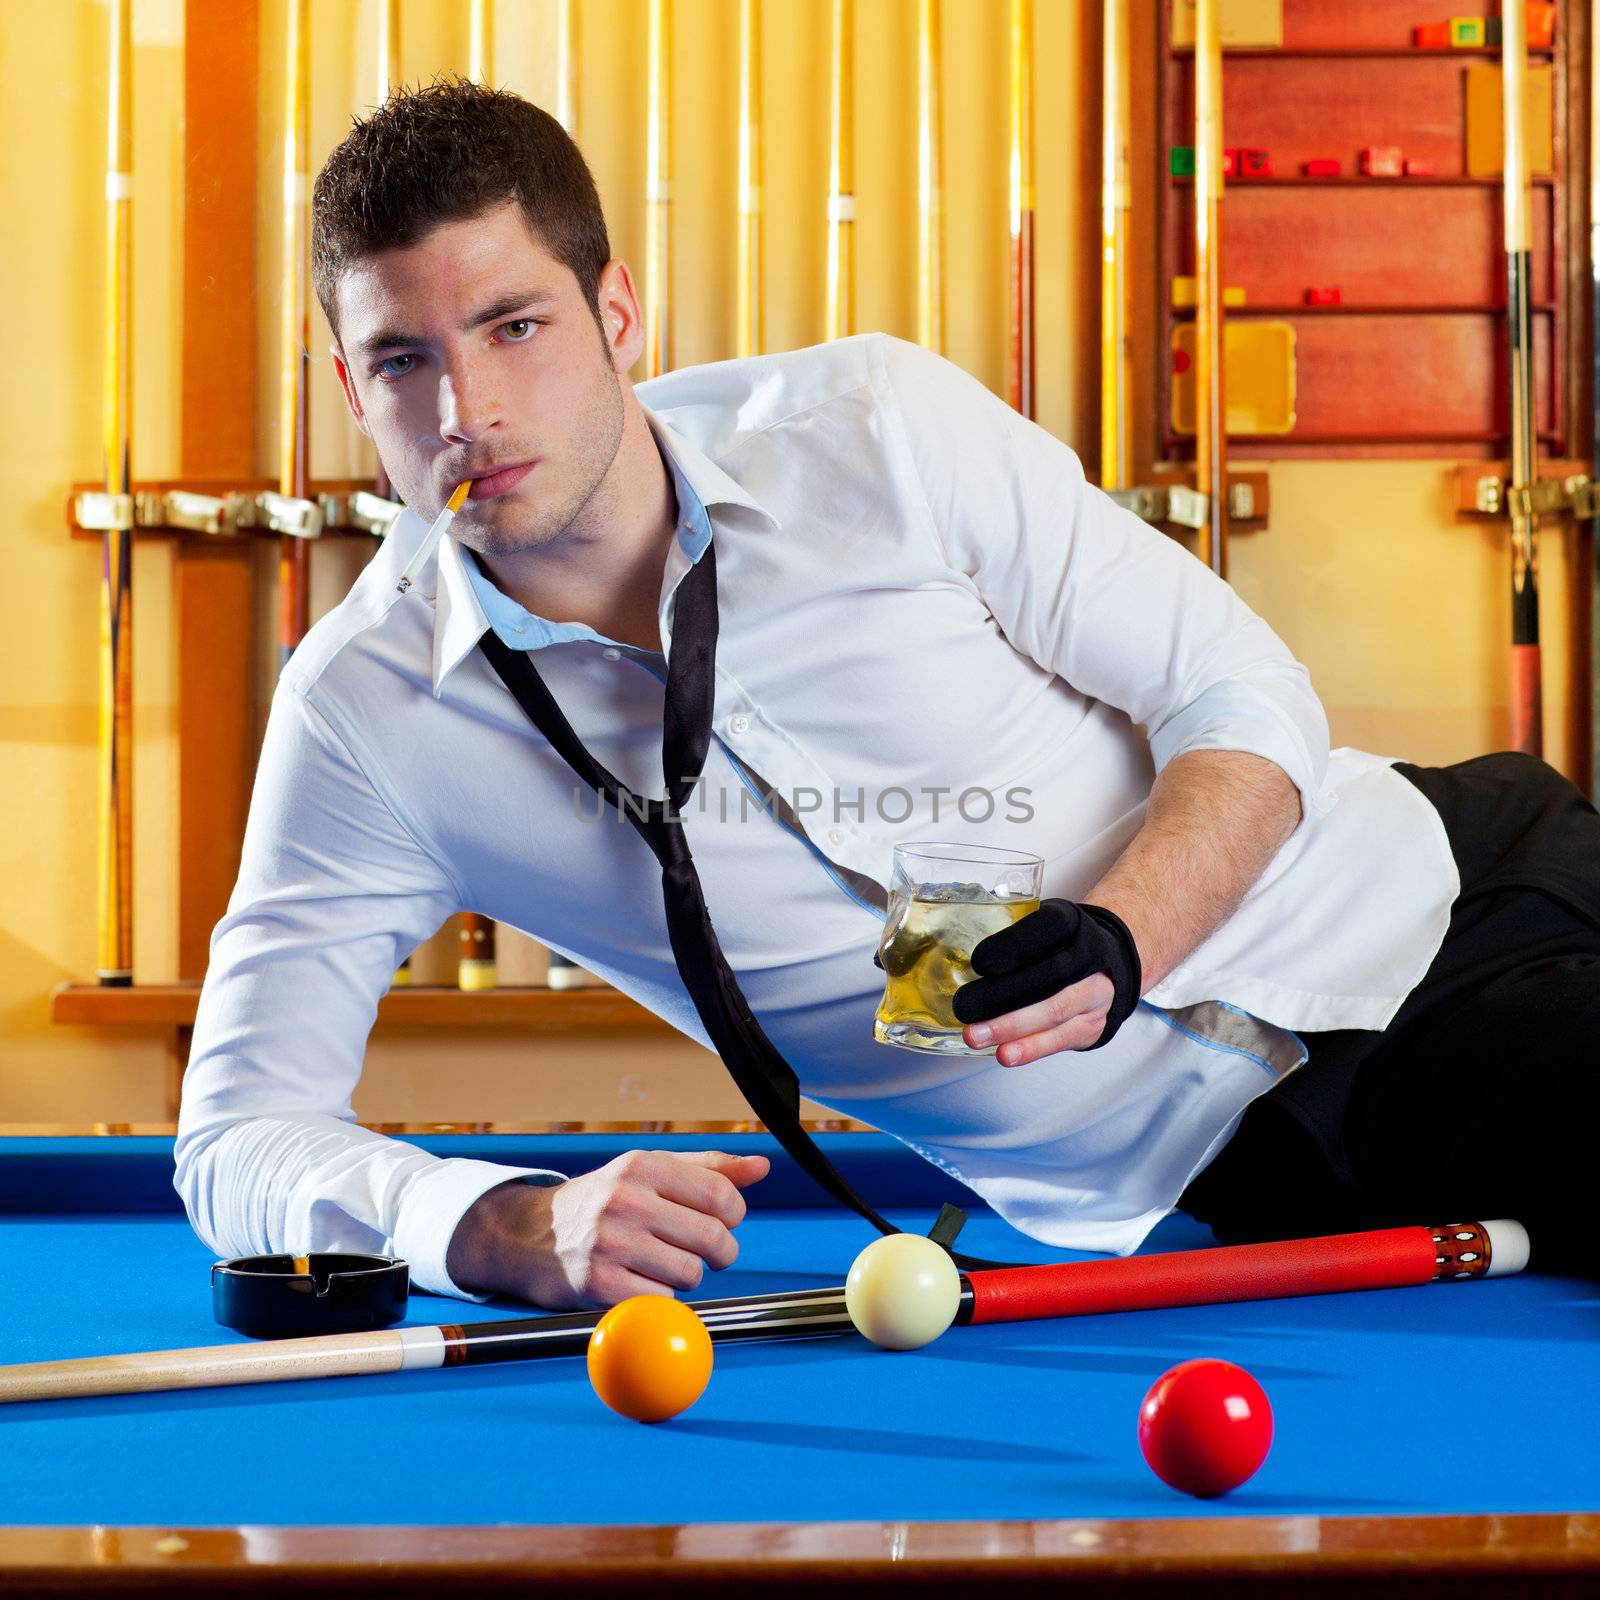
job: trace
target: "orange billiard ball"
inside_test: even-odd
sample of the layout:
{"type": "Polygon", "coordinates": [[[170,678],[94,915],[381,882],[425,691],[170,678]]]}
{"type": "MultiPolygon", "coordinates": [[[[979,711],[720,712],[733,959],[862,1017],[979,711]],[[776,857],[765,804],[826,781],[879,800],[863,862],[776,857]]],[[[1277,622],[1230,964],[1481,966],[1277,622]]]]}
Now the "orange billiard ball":
{"type": "Polygon", "coordinates": [[[702,1395],[709,1381],[713,1364],[712,1340],[704,1323],[691,1307],[668,1296],[642,1295],[622,1301],[603,1316],[591,1336],[587,1352],[588,1375],[596,1393],[606,1406],[624,1417],[643,1422],[659,1422],[683,1413],[702,1395]]]}

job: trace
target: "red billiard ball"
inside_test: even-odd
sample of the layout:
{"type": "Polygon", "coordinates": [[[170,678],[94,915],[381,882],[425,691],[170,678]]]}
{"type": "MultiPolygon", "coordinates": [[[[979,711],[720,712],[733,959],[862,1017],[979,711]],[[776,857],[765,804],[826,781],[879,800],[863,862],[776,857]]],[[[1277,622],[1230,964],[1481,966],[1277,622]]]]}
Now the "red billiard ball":
{"type": "Polygon", "coordinates": [[[1172,1367],[1151,1386],[1139,1410],[1138,1439],[1147,1463],[1159,1478],[1175,1489],[1202,1498],[1216,1497],[1242,1484],[1256,1472],[1268,1454],[1274,1432],[1271,1406],[1259,1383],[1242,1367],[1217,1359],[1195,1359],[1172,1367]]]}

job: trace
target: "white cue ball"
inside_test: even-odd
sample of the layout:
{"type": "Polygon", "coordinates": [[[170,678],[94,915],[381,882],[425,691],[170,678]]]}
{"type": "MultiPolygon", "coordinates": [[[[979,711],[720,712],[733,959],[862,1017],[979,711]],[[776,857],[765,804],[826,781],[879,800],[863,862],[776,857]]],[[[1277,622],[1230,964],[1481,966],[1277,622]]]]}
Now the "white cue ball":
{"type": "Polygon", "coordinates": [[[948,1252],[933,1240],[919,1235],[900,1233],[881,1237],[866,1247],[852,1264],[845,1285],[845,1303],[852,1322],[862,1335],[883,1349],[902,1350],[921,1348],[941,1336],[953,1323],[961,1298],[960,1273],[948,1252]]]}

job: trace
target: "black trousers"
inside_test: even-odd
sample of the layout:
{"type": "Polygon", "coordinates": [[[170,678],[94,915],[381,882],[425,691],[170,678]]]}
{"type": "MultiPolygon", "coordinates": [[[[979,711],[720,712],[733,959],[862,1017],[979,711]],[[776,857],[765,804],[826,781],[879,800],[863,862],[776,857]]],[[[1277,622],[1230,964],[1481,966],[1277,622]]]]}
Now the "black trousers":
{"type": "Polygon", "coordinates": [[[1535,1268],[1600,1276],[1587,1236],[1600,1134],[1600,815],[1576,787],[1537,758],[1505,752],[1442,768],[1396,767],[1438,809],[1462,878],[1446,938],[1426,974],[1385,1029],[1303,1033],[1310,1057],[1300,1069],[1250,1106],[1231,1139],[1178,1202],[1224,1242],[1245,1242],[1407,1224],[1512,1217],[1529,1227],[1535,1268]]]}

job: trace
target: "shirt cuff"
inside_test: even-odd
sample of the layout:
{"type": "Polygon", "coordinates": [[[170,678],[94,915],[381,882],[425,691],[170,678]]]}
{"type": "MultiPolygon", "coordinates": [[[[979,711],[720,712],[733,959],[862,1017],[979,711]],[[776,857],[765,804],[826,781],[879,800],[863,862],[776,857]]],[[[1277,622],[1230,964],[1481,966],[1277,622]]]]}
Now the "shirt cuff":
{"type": "Polygon", "coordinates": [[[483,1194],[504,1183],[518,1179],[536,1185],[552,1185],[566,1180],[563,1174],[543,1169],[530,1169],[459,1157],[443,1158],[408,1186],[393,1235],[395,1252],[409,1264],[411,1284],[417,1289],[482,1304],[496,1296],[470,1293],[456,1284],[445,1269],[449,1244],[462,1217],[483,1194]]]}
{"type": "Polygon", "coordinates": [[[1335,803],[1331,792],[1318,784],[1319,774],[1326,771],[1327,751],[1316,761],[1299,727],[1277,704],[1248,687],[1225,683],[1212,686],[1150,734],[1149,743],[1157,774],[1180,754],[1206,749],[1237,751],[1257,755],[1276,764],[1294,783],[1302,798],[1302,818],[1295,832],[1314,816],[1325,814],[1335,803]]]}

